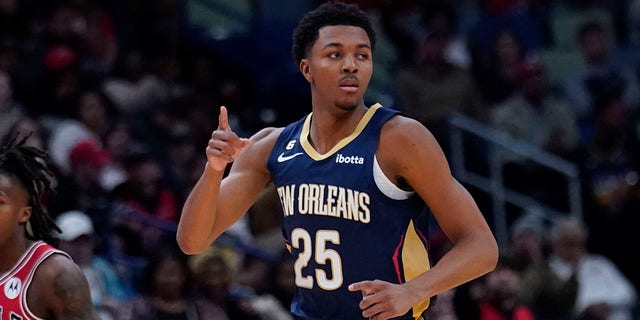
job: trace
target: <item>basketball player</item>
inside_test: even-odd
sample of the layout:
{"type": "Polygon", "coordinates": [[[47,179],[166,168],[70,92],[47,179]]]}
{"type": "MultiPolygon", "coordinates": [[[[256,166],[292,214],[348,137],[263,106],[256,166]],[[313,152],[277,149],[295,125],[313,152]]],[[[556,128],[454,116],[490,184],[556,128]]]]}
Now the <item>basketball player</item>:
{"type": "Polygon", "coordinates": [[[492,271],[497,261],[498,251],[495,239],[472,197],[452,176],[440,147],[430,132],[418,122],[379,105],[365,106],[363,98],[372,74],[372,54],[375,43],[375,35],[367,16],[354,5],[327,2],[305,15],[294,31],[293,53],[302,75],[309,82],[312,95],[312,113],[287,127],[264,129],[249,139],[238,137],[229,126],[226,107],[221,107],[218,128],[213,133],[206,150],[208,162],[184,206],[178,229],[177,240],[183,251],[190,254],[202,251],[245,213],[266,185],[274,183],[281,201],[284,240],[295,258],[294,268],[297,291],[291,309],[296,319],[421,319],[432,296],[492,271]],[[454,245],[435,266],[429,261],[427,219],[427,206],[454,245]],[[225,167],[232,162],[229,174],[223,179],[225,167]]]}
{"type": "Polygon", "coordinates": [[[0,149],[0,320],[53,319],[98,319],[92,308],[88,284],[81,271],[67,254],[54,248],[48,244],[53,240],[52,231],[58,229],[44,210],[42,198],[52,190],[52,174],[49,169],[50,162],[46,153],[39,149],[25,145],[28,135],[17,142],[16,136],[0,149]]]}

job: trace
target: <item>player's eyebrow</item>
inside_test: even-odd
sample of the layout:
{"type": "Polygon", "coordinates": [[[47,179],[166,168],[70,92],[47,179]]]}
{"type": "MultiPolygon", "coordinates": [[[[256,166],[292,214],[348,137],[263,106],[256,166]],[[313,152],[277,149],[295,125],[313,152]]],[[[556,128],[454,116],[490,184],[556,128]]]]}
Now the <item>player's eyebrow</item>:
{"type": "MultiPolygon", "coordinates": [[[[333,42],[329,43],[328,43],[321,48],[324,49],[331,47],[341,47],[345,46],[341,43],[333,42]]],[[[359,49],[362,48],[368,49],[371,50],[371,49],[370,45],[363,43],[357,46],[359,49]]]]}

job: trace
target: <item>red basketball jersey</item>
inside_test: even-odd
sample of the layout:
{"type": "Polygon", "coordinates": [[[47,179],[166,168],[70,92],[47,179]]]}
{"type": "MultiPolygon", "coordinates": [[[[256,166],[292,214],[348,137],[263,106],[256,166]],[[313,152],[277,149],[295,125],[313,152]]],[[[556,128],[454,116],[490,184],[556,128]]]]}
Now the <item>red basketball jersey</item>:
{"type": "Polygon", "coordinates": [[[69,257],[66,253],[56,249],[42,241],[38,241],[33,244],[22,256],[12,269],[6,273],[0,275],[0,320],[36,320],[41,319],[33,314],[27,305],[27,291],[37,268],[46,258],[55,253],[62,254],[69,257]]]}

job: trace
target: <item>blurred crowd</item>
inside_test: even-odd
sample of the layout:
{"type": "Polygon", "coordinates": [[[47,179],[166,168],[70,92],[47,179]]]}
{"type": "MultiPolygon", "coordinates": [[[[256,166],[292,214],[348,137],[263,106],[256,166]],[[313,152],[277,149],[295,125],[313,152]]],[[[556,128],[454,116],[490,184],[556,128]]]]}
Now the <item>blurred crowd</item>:
{"type": "MultiPolygon", "coordinates": [[[[246,138],[264,126],[281,126],[310,112],[309,89],[290,56],[291,32],[301,15],[322,1],[255,0],[251,1],[201,0],[0,0],[0,138],[31,134],[28,143],[50,151],[58,179],[57,194],[48,201],[48,209],[62,230],[60,245],[81,266],[90,283],[94,303],[104,319],[293,319],[288,311],[293,291],[292,257],[285,250],[279,229],[280,207],[272,189],[267,191],[242,219],[201,255],[187,256],[178,251],[174,236],[182,204],[205,165],[205,146],[216,125],[219,105],[229,108],[231,128],[246,138]]],[[[553,217],[530,208],[515,212],[509,224],[510,237],[497,270],[467,285],[441,294],[431,309],[431,319],[466,320],[640,319],[637,293],[640,288],[640,263],[633,252],[640,252],[640,213],[640,147],[640,0],[344,0],[358,4],[370,14],[380,39],[375,55],[375,73],[365,101],[399,109],[428,126],[449,154],[448,118],[459,113],[573,163],[581,170],[583,218],[553,217]]],[[[511,157],[503,168],[504,184],[563,210],[568,205],[560,190],[563,179],[519,157],[511,157]]],[[[434,230],[431,246],[435,261],[447,248],[446,237],[434,230]]],[[[486,165],[488,152],[480,143],[466,161],[486,165]]],[[[484,214],[492,210],[481,203],[484,214]]]]}

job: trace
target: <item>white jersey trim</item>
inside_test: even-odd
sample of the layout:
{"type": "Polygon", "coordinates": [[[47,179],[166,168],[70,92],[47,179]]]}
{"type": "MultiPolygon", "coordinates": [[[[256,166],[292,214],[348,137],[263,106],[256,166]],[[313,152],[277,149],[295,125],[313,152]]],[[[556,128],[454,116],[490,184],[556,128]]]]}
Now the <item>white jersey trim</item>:
{"type": "Polygon", "coordinates": [[[54,254],[61,254],[69,258],[71,258],[67,254],[61,251],[55,249],[46,252],[39,258],[27,278],[24,285],[24,289],[22,293],[21,302],[21,306],[24,312],[25,313],[30,316],[35,320],[47,320],[39,317],[33,313],[28,304],[27,298],[28,290],[33,280],[35,274],[37,270],[43,262],[45,260],[54,254]]]}
{"type": "Polygon", "coordinates": [[[406,191],[401,189],[392,182],[384,173],[380,167],[376,155],[374,155],[373,170],[373,175],[376,185],[380,191],[388,197],[394,200],[404,200],[408,198],[415,193],[412,191],[406,191]]]}

